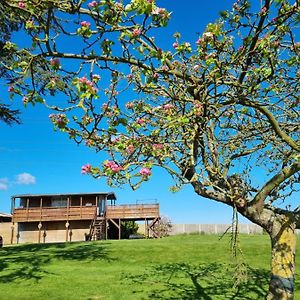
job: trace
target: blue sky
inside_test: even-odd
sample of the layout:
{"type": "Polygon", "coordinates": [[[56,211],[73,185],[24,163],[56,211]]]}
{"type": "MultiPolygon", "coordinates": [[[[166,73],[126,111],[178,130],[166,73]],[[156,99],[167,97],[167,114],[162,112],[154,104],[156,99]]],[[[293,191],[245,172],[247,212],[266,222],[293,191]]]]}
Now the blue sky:
{"type": "MultiPolygon", "coordinates": [[[[66,193],[108,191],[116,192],[118,203],[128,203],[156,201],[160,203],[162,215],[169,216],[174,223],[231,223],[232,210],[223,205],[201,198],[195,194],[191,188],[187,186],[181,191],[175,194],[168,191],[172,183],[168,176],[159,170],[155,170],[151,180],[143,185],[140,189],[134,192],[127,185],[120,189],[113,189],[107,186],[104,179],[97,180],[81,174],[81,166],[88,162],[96,165],[102,162],[102,156],[83,146],[78,146],[68,139],[67,135],[54,131],[48,117],[50,112],[40,104],[34,107],[28,106],[25,110],[20,103],[14,103],[14,107],[20,107],[22,111],[22,124],[10,126],[0,123],[0,212],[10,212],[10,197],[15,194],[32,193],[66,193]]],[[[170,47],[174,40],[171,35],[177,31],[182,32],[182,39],[193,43],[197,38],[197,33],[202,32],[208,22],[214,21],[218,16],[218,12],[230,7],[234,1],[223,1],[219,0],[201,1],[192,0],[178,1],[160,0],[158,4],[173,12],[171,21],[166,33],[157,39],[164,46],[170,47]]],[[[2,85],[1,89],[2,93],[1,98],[9,97],[6,92],[7,87],[2,85]]]]}

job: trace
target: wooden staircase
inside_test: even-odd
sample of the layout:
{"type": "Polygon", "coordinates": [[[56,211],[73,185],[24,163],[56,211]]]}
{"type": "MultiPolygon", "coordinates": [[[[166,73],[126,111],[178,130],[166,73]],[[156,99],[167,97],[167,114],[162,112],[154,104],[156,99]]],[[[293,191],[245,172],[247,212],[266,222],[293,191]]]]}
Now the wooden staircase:
{"type": "Polygon", "coordinates": [[[106,222],[105,218],[101,217],[97,218],[94,224],[94,229],[92,233],[92,239],[95,240],[104,240],[106,235],[106,222]]]}
{"type": "Polygon", "coordinates": [[[96,212],[94,218],[92,221],[90,226],[90,230],[88,235],[87,238],[88,241],[95,240],[104,240],[106,237],[106,219],[103,215],[102,217],[97,216],[97,214],[96,212]]]}

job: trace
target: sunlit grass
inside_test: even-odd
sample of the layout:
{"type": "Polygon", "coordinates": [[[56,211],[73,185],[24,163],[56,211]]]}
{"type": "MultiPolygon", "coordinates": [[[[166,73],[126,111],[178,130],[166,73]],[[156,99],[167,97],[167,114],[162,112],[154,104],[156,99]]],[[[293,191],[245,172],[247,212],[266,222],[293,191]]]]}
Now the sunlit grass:
{"type": "MultiPolygon", "coordinates": [[[[241,236],[241,245],[245,263],[252,267],[247,269],[248,281],[243,283],[237,288],[233,288],[235,281],[234,265],[230,250],[230,237],[225,237],[219,241],[219,236],[196,235],[168,237],[158,240],[129,240],[63,244],[47,244],[43,245],[31,244],[6,247],[0,250],[0,299],[20,300],[51,299],[146,299],[232,299],[234,294],[236,299],[263,299],[266,292],[269,272],[270,244],[267,236],[241,236]]],[[[300,282],[300,277],[297,273],[296,282],[300,282]]],[[[300,298],[300,293],[297,292],[296,299],[300,298]]],[[[300,284],[295,287],[300,290],[300,284]]]]}

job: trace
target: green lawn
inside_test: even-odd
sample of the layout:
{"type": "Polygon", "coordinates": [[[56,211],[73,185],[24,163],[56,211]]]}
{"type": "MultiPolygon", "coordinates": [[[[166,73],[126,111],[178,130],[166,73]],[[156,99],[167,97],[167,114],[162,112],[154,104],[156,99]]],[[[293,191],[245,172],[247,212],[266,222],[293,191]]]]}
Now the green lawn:
{"type": "MultiPolygon", "coordinates": [[[[240,285],[238,289],[233,288],[235,274],[229,247],[230,237],[224,237],[220,242],[217,236],[195,235],[187,235],[164,238],[159,240],[136,240],[106,241],[62,244],[29,244],[0,248],[0,299],[19,300],[28,299],[32,300],[39,299],[117,299],[205,299],[263,299],[267,289],[270,251],[268,236],[241,236],[241,242],[245,262],[252,267],[247,269],[248,281],[240,285]]],[[[296,277],[296,289],[300,291],[300,271],[296,277]]],[[[299,291],[295,299],[300,299],[299,291]]]]}

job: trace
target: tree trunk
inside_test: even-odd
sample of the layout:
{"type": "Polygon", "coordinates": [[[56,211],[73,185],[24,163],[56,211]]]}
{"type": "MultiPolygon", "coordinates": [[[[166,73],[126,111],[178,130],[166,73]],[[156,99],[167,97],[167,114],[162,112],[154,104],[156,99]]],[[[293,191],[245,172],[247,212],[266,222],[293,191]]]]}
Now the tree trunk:
{"type": "Polygon", "coordinates": [[[272,233],[270,234],[271,238],[272,246],[271,274],[271,278],[269,288],[269,292],[266,300],[290,300],[294,299],[294,284],[295,262],[295,249],[296,245],[295,224],[288,221],[284,222],[274,222],[272,233]]]}

